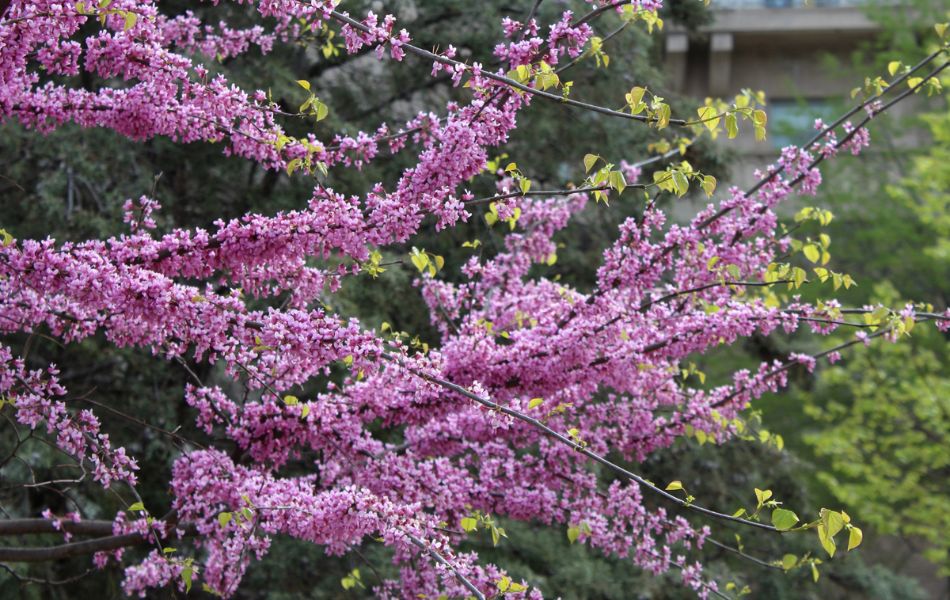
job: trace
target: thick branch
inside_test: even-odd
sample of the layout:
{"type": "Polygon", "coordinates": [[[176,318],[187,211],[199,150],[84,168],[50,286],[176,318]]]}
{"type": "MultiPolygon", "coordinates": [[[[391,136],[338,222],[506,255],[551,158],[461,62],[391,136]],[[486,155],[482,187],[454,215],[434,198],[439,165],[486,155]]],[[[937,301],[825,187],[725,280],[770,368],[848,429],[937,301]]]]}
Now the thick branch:
{"type": "MultiPolygon", "coordinates": [[[[75,523],[67,521],[61,523],[63,530],[75,534],[104,535],[105,537],[44,547],[0,547],[0,562],[43,562],[60,560],[87,555],[102,551],[110,551],[127,547],[149,545],[151,540],[139,533],[112,535],[113,521],[94,520],[75,523]]],[[[53,522],[45,519],[15,519],[0,521],[0,535],[14,535],[48,533],[60,533],[53,526],[53,522]]],[[[192,536],[197,533],[193,526],[184,527],[186,536],[192,536]]]]}
{"type": "Polygon", "coordinates": [[[0,547],[0,561],[7,562],[42,562],[59,560],[96,553],[102,551],[111,551],[132,546],[147,545],[151,542],[140,534],[136,533],[101,538],[46,547],[0,547]]]}

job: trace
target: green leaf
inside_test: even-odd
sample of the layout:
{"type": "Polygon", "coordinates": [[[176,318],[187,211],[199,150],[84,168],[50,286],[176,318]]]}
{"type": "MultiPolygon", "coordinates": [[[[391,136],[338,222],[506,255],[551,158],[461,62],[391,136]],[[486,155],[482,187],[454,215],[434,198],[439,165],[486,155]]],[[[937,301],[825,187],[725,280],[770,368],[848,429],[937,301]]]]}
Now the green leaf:
{"type": "Polygon", "coordinates": [[[665,489],[668,491],[672,491],[681,490],[684,488],[680,480],[676,480],[669,483],[665,489]]]}
{"type": "Polygon", "coordinates": [[[863,539],[863,533],[861,529],[852,525],[849,532],[848,551],[849,551],[855,548],[860,545],[863,539]]]}
{"type": "Polygon", "coordinates": [[[824,523],[821,521],[817,527],[817,535],[822,546],[831,558],[833,557],[836,550],[836,545],[832,537],[828,535],[828,530],[824,523]]]}
{"type": "Polygon", "coordinates": [[[315,117],[318,122],[324,119],[328,116],[329,110],[327,105],[319,100],[315,100],[314,104],[316,109],[315,117]]]}
{"type": "Polygon", "coordinates": [[[673,171],[672,174],[673,183],[675,187],[677,195],[681,197],[687,193],[689,185],[686,175],[680,171],[673,171]]]}
{"type": "Polygon", "coordinates": [[[424,252],[420,252],[417,248],[413,248],[410,257],[413,264],[417,269],[421,273],[425,271],[429,264],[429,258],[424,252]]]}
{"type": "Polygon", "coordinates": [[[585,168],[585,172],[589,172],[600,158],[597,154],[586,154],[583,161],[585,168]]]}
{"type": "Polygon", "coordinates": [[[499,543],[502,536],[506,537],[502,528],[498,528],[492,524],[490,528],[490,531],[493,543],[493,546],[497,546],[499,543]]]}
{"type": "Polygon", "coordinates": [[[889,75],[893,76],[900,68],[902,64],[901,61],[892,61],[888,63],[887,70],[889,75]]]}
{"type": "Polygon", "coordinates": [[[821,257],[821,252],[815,244],[808,244],[803,247],[803,252],[806,258],[813,263],[817,263],[821,257]]]}
{"type": "Polygon", "coordinates": [[[782,559],[781,563],[784,570],[787,571],[795,567],[798,561],[798,557],[793,554],[785,554],[782,559]]]}
{"type": "Polygon", "coordinates": [[[612,171],[609,175],[609,183],[610,187],[616,190],[622,194],[624,190],[627,185],[624,177],[622,171],[612,171]]]}
{"type": "Polygon", "coordinates": [[[543,399],[541,398],[534,398],[529,401],[528,406],[529,409],[533,409],[539,406],[543,403],[543,399]]]}
{"type": "Polygon", "coordinates": [[[727,134],[729,139],[734,139],[738,134],[738,121],[736,116],[733,112],[725,116],[727,134]]]}
{"type": "Polygon", "coordinates": [[[303,164],[303,160],[300,158],[296,158],[288,162],[286,166],[286,171],[289,176],[303,164]]]}
{"type": "Polygon", "coordinates": [[[136,13],[130,11],[126,11],[124,18],[124,31],[128,31],[136,24],[138,16],[136,13]]]}
{"type": "Polygon", "coordinates": [[[144,503],[140,502],[136,502],[129,506],[128,511],[132,512],[139,511],[145,511],[144,503]]]}
{"type": "Polygon", "coordinates": [[[669,125],[671,114],[671,109],[669,105],[665,103],[660,103],[655,112],[657,130],[662,129],[669,125]]]}
{"type": "Polygon", "coordinates": [[[711,131],[716,130],[720,122],[720,117],[716,116],[718,114],[715,108],[711,106],[704,106],[697,109],[697,111],[700,121],[711,131]]]}
{"type": "Polygon", "coordinates": [[[766,130],[767,116],[764,110],[756,110],[753,112],[754,132],[755,141],[762,141],[766,139],[766,130]]]}
{"type": "Polygon", "coordinates": [[[181,577],[185,585],[186,593],[190,592],[192,586],[193,580],[193,568],[190,564],[183,569],[181,573],[181,577]]]}
{"type": "Polygon", "coordinates": [[[819,579],[820,575],[817,566],[814,561],[810,563],[810,564],[813,580],[813,581],[817,583],[819,579]]]}
{"type": "Polygon", "coordinates": [[[625,97],[632,114],[637,114],[642,111],[644,107],[641,105],[643,97],[646,91],[645,88],[637,86],[632,88],[626,95],[625,97]]]}
{"type": "Polygon", "coordinates": [[[223,512],[218,515],[217,519],[219,526],[223,527],[227,526],[232,519],[234,515],[230,512],[223,512]]]}
{"type": "Polygon", "coordinates": [[[946,36],[947,31],[950,27],[950,23],[939,23],[934,25],[934,29],[941,40],[943,40],[946,36]]]}
{"type": "Polygon", "coordinates": [[[465,532],[471,532],[477,530],[477,519],[471,517],[467,517],[460,520],[460,525],[465,532]]]}
{"type": "Polygon", "coordinates": [[[310,91],[311,87],[311,85],[309,81],[303,80],[297,80],[296,82],[299,86],[308,91],[310,91]]]}
{"type": "Polygon", "coordinates": [[[575,526],[570,526],[567,530],[567,538],[571,544],[575,543],[579,537],[580,531],[579,527],[575,526]]]}
{"type": "Polygon", "coordinates": [[[777,508],[771,514],[772,523],[777,529],[784,531],[792,528],[798,523],[799,519],[793,511],[781,508],[777,508]]]}
{"type": "Polygon", "coordinates": [[[285,404],[290,406],[295,405],[299,403],[299,399],[295,396],[291,395],[288,395],[284,396],[283,401],[285,404]]]}
{"type": "Polygon", "coordinates": [[[804,284],[807,278],[807,273],[805,270],[798,267],[793,268],[793,278],[796,289],[797,288],[804,284]]]}
{"type": "Polygon", "coordinates": [[[762,490],[758,488],[754,488],[754,492],[756,496],[758,503],[760,506],[765,503],[768,499],[772,497],[772,490],[762,490]]]}
{"type": "Polygon", "coordinates": [[[715,191],[717,184],[716,178],[710,175],[704,175],[701,186],[705,193],[706,193],[707,197],[711,197],[715,191]]]}
{"type": "Polygon", "coordinates": [[[833,511],[826,509],[822,509],[820,512],[823,524],[824,524],[827,530],[829,537],[833,537],[839,533],[844,526],[845,522],[840,512],[833,511]]]}

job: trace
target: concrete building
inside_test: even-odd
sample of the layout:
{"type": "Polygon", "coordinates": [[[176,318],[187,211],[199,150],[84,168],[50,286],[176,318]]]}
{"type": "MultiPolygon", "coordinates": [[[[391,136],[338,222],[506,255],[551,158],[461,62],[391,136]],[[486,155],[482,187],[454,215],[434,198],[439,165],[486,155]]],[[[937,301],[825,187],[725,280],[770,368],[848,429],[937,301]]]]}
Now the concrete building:
{"type": "Polygon", "coordinates": [[[838,112],[832,104],[848,97],[849,91],[862,82],[868,72],[836,77],[827,67],[827,56],[837,57],[844,64],[850,64],[849,54],[863,42],[869,41],[879,29],[854,0],[810,0],[806,6],[801,0],[713,0],[711,7],[715,21],[692,35],[682,29],[670,28],[665,37],[666,71],[675,90],[699,98],[711,96],[729,100],[743,88],[766,91],[770,133],[768,143],[755,143],[749,134],[727,143],[744,157],[735,170],[735,184],[751,182],[751,168],[771,161],[782,146],[803,141],[816,117],[833,117],[838,112]]]}

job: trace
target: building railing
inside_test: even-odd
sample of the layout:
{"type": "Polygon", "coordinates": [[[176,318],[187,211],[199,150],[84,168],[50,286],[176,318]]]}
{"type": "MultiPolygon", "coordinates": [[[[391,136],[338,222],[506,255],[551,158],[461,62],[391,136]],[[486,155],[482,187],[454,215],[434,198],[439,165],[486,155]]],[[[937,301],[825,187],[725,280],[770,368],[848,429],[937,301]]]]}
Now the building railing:
{"type": "Polygon", "coordinates": [[[798,8],[831,8],[861,6],[867,3],[865,0],[712,0],[712,9],[752,9],[756,8],[765,9],[798,8]]]}

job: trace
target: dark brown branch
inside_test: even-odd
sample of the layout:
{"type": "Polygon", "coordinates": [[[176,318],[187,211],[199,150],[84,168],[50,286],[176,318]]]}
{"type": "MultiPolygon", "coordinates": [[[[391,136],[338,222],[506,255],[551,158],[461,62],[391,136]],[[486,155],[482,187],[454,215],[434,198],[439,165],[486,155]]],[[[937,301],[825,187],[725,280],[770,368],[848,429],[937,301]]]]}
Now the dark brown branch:
{"type": "Polygon", "coordinates": [[[68,543],[56,546],[42,547],[0,547],[0,561],[7,562],[43,562],[68,559],[73,557],[87,555],[102,551],[111,551],[132,546],[147,545],[151,542],[140,534],[136,533],[114,536],[104,537],[92,540],[68,543]]]}
{"type": "MultiPolygon", "coordinates": [[[[43,562],[60,560],[128,547],[148,545],[153,542],[141,533],[111,535],[113,521],[96,520],[75,522],[62,521],[62,529],[71,533],[80,534],[106,535],[95,539],[42,547],[0,547],[0,562],[43,562]]],[[[0,535],[14,535],[48,533],[60,533],[53,526],[53,522],[45,519],[16,519],[0,521],[0,535]]],[[[184,528],[186,537],[196,535],[195,527],[189,526],[184,528]]]]}

